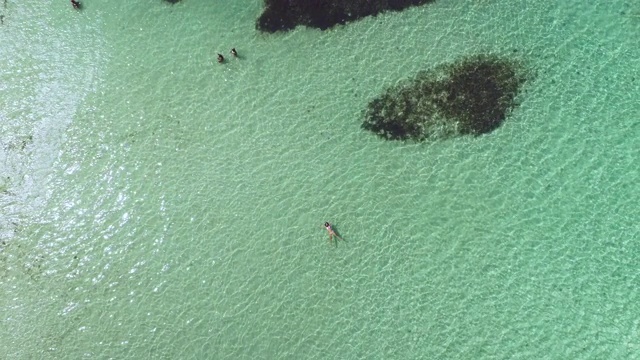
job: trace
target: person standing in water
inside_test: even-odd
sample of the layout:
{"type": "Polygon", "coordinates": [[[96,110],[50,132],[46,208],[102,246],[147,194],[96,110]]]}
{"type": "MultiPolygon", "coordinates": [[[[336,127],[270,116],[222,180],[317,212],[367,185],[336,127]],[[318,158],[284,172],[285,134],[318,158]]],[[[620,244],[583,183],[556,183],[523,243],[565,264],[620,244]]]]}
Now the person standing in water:
{"type": "Polygon", "coordinates": [[[324,225],[329,234],[329,242],[331,243],[333,240],[334,236],[341,240],[343,240],[343,238],[335,232],[335,231],[332,226],[329,222],[325,222],[324,225]]]}

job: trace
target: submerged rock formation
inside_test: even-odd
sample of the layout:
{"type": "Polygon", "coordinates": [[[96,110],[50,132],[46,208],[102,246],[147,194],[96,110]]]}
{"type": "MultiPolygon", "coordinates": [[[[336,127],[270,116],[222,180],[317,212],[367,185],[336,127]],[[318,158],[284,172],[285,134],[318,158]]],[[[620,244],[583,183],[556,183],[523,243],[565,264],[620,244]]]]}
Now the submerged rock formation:
{"type": "Polygon", "coordinates": [[[264,0],[265,6],[264,11],[258,19],[256,25],[257,29],[263,32],[289,31],[300,25],[316,28],[324,30],[339,24],[344,24],[367,16],[376,15],[384,11],[399,11],[412,6],[416,6],[434,2],[436,0],[264,0]]]}
{"type": "Polygon", "coordinates": [[[529,76],[520,62],[489,55],[476,55],[452,64],[445,64],[432,70],[420,72],[415,78],[388,89],[380,96],[369,103],[365,112],[365,118],[362,127],[388,140],[409,140],[441,139],[464,135],[479,135],[491,132],[500,126],[511,110],[516,106],[516,96],[529,76]]]}

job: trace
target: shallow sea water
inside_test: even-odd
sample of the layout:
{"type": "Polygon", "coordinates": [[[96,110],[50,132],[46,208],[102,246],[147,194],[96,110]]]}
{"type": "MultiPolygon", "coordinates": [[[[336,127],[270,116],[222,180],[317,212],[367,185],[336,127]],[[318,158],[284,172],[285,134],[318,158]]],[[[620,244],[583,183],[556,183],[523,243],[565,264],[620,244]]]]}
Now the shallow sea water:
{"type": "Polygon", "coordinates": [[[88,0],[79,14],[63,2],[7,3],[0,32],[0,236],[0,351],[9,359],[485,359],[640,359],[640,309],[638,305],[639,172],[640,54],[636,39],[640,29],[640,6],[622,1],[530,4],[522,1],[446,1],[367,19],[324,32],[302,28],[286,34],[260,35],[253,27],[261,2],[187,0],[173,7],[154,0],[115,4],[88,0]],[[487,136],[421,144],[385,142],[359,129],[366,103],[386,88],[421,71],[480,51],[521,59],[536,73],[504,126],[487,136]],[[331,220],[346,240],[330,247],[322,222],[331,220]],[[226,53],[235,46],[242,58],[216,64],[216,52],[226,53]]]}

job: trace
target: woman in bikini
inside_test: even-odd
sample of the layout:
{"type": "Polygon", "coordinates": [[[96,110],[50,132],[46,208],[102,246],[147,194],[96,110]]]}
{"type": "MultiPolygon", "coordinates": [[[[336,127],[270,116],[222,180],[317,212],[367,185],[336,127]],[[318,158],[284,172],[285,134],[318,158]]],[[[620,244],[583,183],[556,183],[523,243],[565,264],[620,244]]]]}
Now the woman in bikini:
{"type": "Polygon", "coordinates": [[[329,242],[331,243],[333,239],[334,236],[341,240],[343,240],[343,238],[334,231],[331,224],[329,222],[325,222],[324,225],[329,234],[329,242]]]}

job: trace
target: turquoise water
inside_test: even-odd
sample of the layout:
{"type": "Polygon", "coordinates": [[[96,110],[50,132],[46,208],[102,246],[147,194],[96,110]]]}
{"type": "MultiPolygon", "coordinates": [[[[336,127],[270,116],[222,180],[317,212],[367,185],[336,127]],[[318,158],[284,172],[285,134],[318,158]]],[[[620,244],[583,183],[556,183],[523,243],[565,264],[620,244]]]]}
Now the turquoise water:
{"type": "Polygon", "coordinates": [[[5,242],[0,251],[0,353],[12,359],[640,359],[640,308],[638,304],[639,173],[640,63],[640,6],[619,1],[529,3],[520,1],[447,1],[368,19],[325,32],[300,28],[288,34],[262,35],[253,29],[262,2],[187,0],[173,7],[154,0],[114,4],[87,0],[83,12],[75,13],[66,2],[8,2],[0,32],[0,239],[5,242]],[[421,144],[384,142],[359,128],[366,103],[388,87],[423,70],[479,51],[520,58],[537,74],[522,95],[522,104],[501,128],[487,136],[421,144]],[[330,247],[322,222],[333,222],[346,240],[330,247]],[[226,53],[235,46],[243,58],[216,64],[216,52],[226,53]]]}

